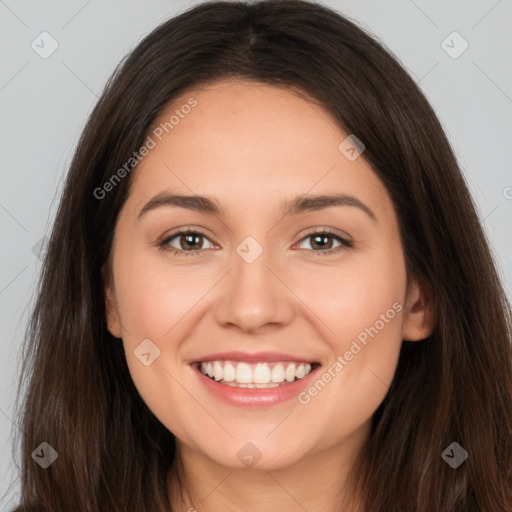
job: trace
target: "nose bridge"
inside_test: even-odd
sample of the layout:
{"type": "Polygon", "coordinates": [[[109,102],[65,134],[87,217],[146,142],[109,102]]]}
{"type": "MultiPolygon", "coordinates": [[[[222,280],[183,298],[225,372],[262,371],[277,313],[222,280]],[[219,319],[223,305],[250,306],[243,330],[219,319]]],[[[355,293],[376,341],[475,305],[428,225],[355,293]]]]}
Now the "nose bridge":
{"type": "Polygon", "coordinates": [[[247,287],[244,291],[244,295],[253,296],[260,291],[259,289],[265,289],[266,293],[270,293],[273,285],[270,281],[273,276],[269,269],[272,265],[273,256],[270,249],[262,245],[253,236],[248,236],[237,246],[234,254],[232,260],[234,267],[233,278],[235,287],[247,287]],[[247,293],[252,289],[254,293],[247,293]]]}
{"type": "Polygon", "coordinates": [[[227,286],[219,300],[215,312],[217,320],[221,323],[229,323],[238,325],[242,329],[253,330],[269,323],[282,323],[288,321],[293,308],[286,288],[275,275],[272,251],[261,244],[252,236],[247,236],[235,249],[230,262],[232,270],[227,277],[227,286]]]}

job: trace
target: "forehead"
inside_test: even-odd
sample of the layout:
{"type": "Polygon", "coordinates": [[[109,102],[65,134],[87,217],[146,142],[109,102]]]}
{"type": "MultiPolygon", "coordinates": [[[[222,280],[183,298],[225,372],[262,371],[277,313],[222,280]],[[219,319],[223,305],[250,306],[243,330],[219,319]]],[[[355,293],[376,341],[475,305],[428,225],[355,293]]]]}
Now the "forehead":
{"type": "Polygon", "coordinates": [[[329,193],[336,191],[357,194],[364,200],[385,204],[389,199],[383,186],[371,167],[361,158],[351,161],[340,151],[339,146],[347,137],[327,110],[316,103],[287,88],[253,82],[229,80],[187,91],[173,101],[155,121],[149,132],[155,145],[139,164],[133,175],[132,194],[141,201],[167,188],[179,189],[183,192],[216,196],[223,204],[236,203],[242,207],[249,199],[261,205],[277,194],[288,197],[308,193],[329,193]]]}

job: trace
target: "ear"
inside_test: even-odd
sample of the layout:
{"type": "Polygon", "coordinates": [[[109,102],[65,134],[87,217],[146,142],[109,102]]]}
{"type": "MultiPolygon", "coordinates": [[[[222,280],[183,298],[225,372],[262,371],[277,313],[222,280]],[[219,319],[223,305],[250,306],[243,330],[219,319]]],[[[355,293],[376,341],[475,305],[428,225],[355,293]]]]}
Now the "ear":
{"type": "Polygon", "coordinates": [[[107,326],[108,330],[115,338],[122,338],[121,322],[120,321],[115,292],[111,277],[106,275],[107,270],[104,267],[103,272],[103,276],[105,299],[105,306],[107,326]]]}
{"type": "Polygon", "coordinates": [[[114,337],[118,338],[122,338],[121,328],[121,324],[119,318],[119,314],[117,308],[115,297],[112,287],[109,284],[105,289],[105,299],[106,313],[107,327],[109,331],[114,337]]]}
{"type": "Polygon", "coordinates": [[[415,277],[408,283],[404,317],[402,338],[407,341],[419,341],[429,337],[434,328],[434,319],[433,302],[430,295],[427,291],[426,286],[422,286],[415,277]]]}

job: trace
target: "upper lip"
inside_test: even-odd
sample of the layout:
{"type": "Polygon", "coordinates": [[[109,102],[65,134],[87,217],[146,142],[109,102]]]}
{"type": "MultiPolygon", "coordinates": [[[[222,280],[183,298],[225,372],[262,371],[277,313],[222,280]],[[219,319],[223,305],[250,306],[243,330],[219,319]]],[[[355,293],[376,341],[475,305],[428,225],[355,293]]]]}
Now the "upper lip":
{"type": "Polygon", "coordinates": [[[238,351],[231,351],[227,352],[223,352],[205,355],[194,359],[190,361],[190,364],[219,360],[224,360],[244,362],[265,362],[292,361],[308,363],[316,362],[315,360],[310,358],[298,357],[299,356],[284,353],[272,352],[259,352],[253,353],[238,351]]]}

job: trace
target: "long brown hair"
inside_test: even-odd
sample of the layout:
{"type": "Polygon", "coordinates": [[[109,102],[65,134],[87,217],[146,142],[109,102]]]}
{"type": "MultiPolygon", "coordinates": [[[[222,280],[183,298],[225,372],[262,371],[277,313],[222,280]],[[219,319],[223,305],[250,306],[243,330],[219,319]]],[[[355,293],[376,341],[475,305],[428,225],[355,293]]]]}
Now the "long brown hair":
{"type": "Polygon", "coordinates": [[[299,89],[330,111],[344,132],[356,135],[367,146],[363,156],[390,192],[398,216],[408,275],[416,276],[432,296],[436,325],[430,337],[418,343],[403,342],[398,368],[388,394],[373,417],[371,435],[353,470],[354,487],[360,489],[365,512],[512,512],[512,384],[511,311],[472,200],[447,138],[429,103],[395,58],[354,22],[321,5],[299,0],[247,2],[222,1],[199,4],[157,27],[122,62],[108,82],[85,127],[69,170],[44,262],[35,308],[27,332],[19,390],[27,388],[16,417],[21,431],[21,502],[16,511],[43,510],[54,512],[147,511],[170,510],[165,479],[175,453],[174,436],[154,416],[138,394],[130,376],[122,346],[106,329],[102,270],[110,252],[117,216],[128,194],[134,168],[101,199],[95,192],[142,146],[155,119],[171,101],[191,87],[233,77],[299,89]],[[58,451],[58,459],[47,469],[40,468],[31,454],[44,441],[58,451]],[[455,441],[470,455],[456,470],[442,459],[442,452],[455,441]]]}

